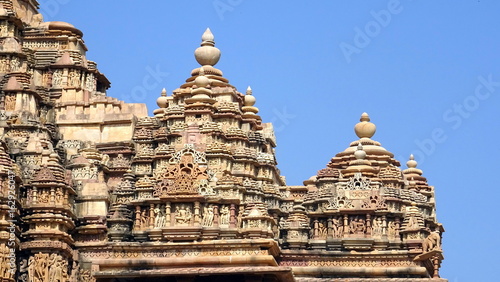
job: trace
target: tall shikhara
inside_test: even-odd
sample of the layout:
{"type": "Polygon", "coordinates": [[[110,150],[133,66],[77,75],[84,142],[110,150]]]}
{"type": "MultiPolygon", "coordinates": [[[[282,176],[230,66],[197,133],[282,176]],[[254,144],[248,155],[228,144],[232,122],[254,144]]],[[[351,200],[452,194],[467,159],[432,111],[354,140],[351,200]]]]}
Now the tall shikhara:
{"type": "Polygon", "coordinates": [[[186,82],[169,95],[165,89],[161,92],[153,117],[149,117],[144,104],[130,104],[105,95],[110,83],[88,58],[82,32],[70,24],[62,22],[43,22],[36,0],[0,0],[0,196],[0,274],[2,281],[229,281],[374,281],[446,281],[439,277],[438,271],[442,260],[441,236],[445,229],[436,221],[434,191],[411,156],[404,171],[394,156],[373,139],[375,126],[365,112],[355,127],[357,138],[347,149],[332,158],[325,168],[299,186],[287,186],[278,169],[274,149],[276,142],[272,125],[262,121],[250,86],[244,94],[238,92],[215,66],[221,56],[210,30],[206,30],[195,56],[201,67],[195,68],[186,82]]]}

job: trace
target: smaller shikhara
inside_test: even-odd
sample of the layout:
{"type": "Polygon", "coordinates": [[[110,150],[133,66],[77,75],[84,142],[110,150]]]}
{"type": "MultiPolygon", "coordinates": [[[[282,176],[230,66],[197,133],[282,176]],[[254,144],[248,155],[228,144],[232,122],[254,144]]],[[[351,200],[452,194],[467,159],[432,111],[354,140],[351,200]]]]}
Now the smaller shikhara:
{"type": "Polygon", "coordinates": [[[133,281],[213,281],[329,281],[333,278],[341,278],[345,281],[394,281],[400,277],[412,281],[443,281],[438,273],[442,259],[441,236],[444,229],[436,220],[434,193],[412,155],[403,171],[393,155],[372,138],[376,128],[365,112],[354,129],[358,138],[301,186],[287,186],[278,169],[274,150],[276,143],[272,124],[262,122],[251,87],[244,94],[237,91],[215,66],[222,55],[209,28],[203,33],[201,46],[194,53],[200,67],[194,69],[186,82],[169,94],[163,89],[151,118],[143,104],[129,104],[106,95],[110,82],[87,57],[81,31],[65,22],[43,22],[37,11],[36,1],[0,0],[0,128],[2,135],[0,154],[1,205],[0,210],[0,278],[4,281],[109,281],[121,278],[133,281]]]}

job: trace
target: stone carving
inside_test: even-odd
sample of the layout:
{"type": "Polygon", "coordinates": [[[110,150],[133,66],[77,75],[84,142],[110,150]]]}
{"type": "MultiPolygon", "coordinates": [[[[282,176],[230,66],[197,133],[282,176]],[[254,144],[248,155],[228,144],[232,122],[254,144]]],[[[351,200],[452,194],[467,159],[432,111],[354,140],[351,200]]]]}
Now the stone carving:
{"type": "Polygon", "coordinates": [[[347,189],[352,190],[366,190],[371,189],[370,182],[370,180],[366,177],[362,176],[362,174],[360,173],[356,173],[355,172],[354,177],[350,178],[350,180],[347,185],[347,189]]]}
{"type": "MultiPolygon", "coordinates": [[[[15,234],[21,245],[16,252],[19,262],[18,280],[28,282],[96,281],[93,272],[101,279],[130,270],[132,276],[156,272],[156,276],[163,275],[163,267],[148,268],[158,259],[224,256],[243,257],[252,261],[251,270],[259,276],[259,264],[264,264],[270,280],[275,272],[264,260],[254,260],[255,256],[274,258],[283,266],[312,266],[310,277],[321,276],[318,267],[339,267],[338,277],[343,275],[341,267],[399,267],[393,272],[404,277],[413,277],[407,266],[425,268],[412,262],[408,251],[432,252],[440,249],[440,235],[425,230],[425,226],[437,226],[433,191],[412,159],[405,172],[398,168],[398,161],[377,142],[371,139],[375,129],[366,114],[356,128],[358,137],[347,150],[332,158],[330,163],[302,186],[287,186],[276,165],[275,150],[276,142],[272,125],[261,120],[250,89],[245,95],[237,91],[215,66],[214,56],[207,58],[206,53],[218,55],[211,33],[204,34],[202,48],[195,53],[203,67],[194,70],[186,82],[169,95],[163,90],[153,117],[148,117],[144,108],[106,96],[109,81],[86,56],[82,36],[76,28],[61,22],[41,23],[36,11],[37,1],[14,0],[0,3],[0,33],[12,38],[0,38],[0,72],[4,75],[0,114],[4,143],[0,144],[0,193],[5,197],[9,196],[9,178],[15,179],[17,203],[4,206],[0,219],[10,220],[8,208],[21,225],[15,234]],[[19,6],[27,21],[16,18],[10,3],[19,6]],[[16,92],[7,89],[16,82],[24,88],[16,92]],[[382,251],[362,254],[349,251],[370,249],[382,251]],[[140,268],[131,267],[127,262],[140,262],[140,268]],[[416,206],[411,210],[406,209],[411,202],[416,206]]],[[[231,259],[216,267],[206,267],[202,271],[234,271],[249,267],[231,259]]],[[[6,275],[8,247],[0,245],[0,273],[3,279],[12,282],[14,277],[6,275]]],[[[171,269],[190,274],[194,268],[180,265],[171,269]]]]}
{"type": "Polygon", "coordinates": [[[28,261],[28,276],[30,282],[43,282],[47,281],[62,282],[67,282],[69,277],[68,276],[67,260],[65,260],[59,255],[54,253],[50,254],[45,254],[39,253],[30,257],[28,261]]]}
{"type": "Polygon", "coordinates": [[[92,282],[96,282],[96,279],[92,276],[91,271],[92,270],[86,269],[80,269],[80,281],[92,282]]]}
{"type": "MultiPolygon", "coordinates": [[[[214,209],[213,205],[209,205],[204,207],[203,211],[202,226],[211,227],[213,226],[214,213],[214,209]]],[[[241,221],[241,218],[240,219],[241,221]]]]}
{"type": "Polygon", "coordinates": [[[76,70],[71,70],[68,75],[68,86],[73,87],[79,87],[80,85],[80,72],[76,70]]]}
{"type": "Polygon", "coordinates": [[[358,234],[356,235],[364,234],[366,231],[366,223],[364,219],[357,216],[355,217],[351,217],[350,219],[349,232],[352,234],[358,234]]]}
{"type": "Polygon", "coordinates": [[[85,85],[86,89],[90,91],[95,91],[96,84],[96,80],[93,73],[89,73],[86,78],[85,85]]]}
{"type": "Polygon", "coordinates": [[[327,237],[328,230],[324,222],[319,222],[318,225],[318,239],[326,239],[327,237]]]}
{"type": "Polygon", "coordinates": [[[436,250],[441,250],[441,239],[439,231],[433,231],[425,238],[422,244],[422,248],[424,253],[436,250]]]}
{"type": "Polygon", "coordinates": [[[0,264],[1,262],[0,269],[0,277],[7,278],[7,279],[13,277],[15,273],[16,269],[15,270],[15,265],[11,264],[10,257],[11,253],[10,252],[10,248],[4,243],[3,242],[0,246],[0,264]]]}
{"type": "Polygon", "coordinates": [[[178,163],[182,161],[182,156],[189,155],[191,155],[193,163],[200,164],[206,164],[207,162],[206,158],[204,153],[196,151],[193,144],[185,144],[183,149],[176,153],[174,155],[169,161],[171,163],[178,163]]]}
{"type": "Polygon", "coordinates": [[[396,237],[397,231],[397,227],[395,222],[393,221],[389,221],[388,226],[388,238],[391,239],[397,239],[396,237]]]}
{"type": "Polygon", "coordinates": [[[332,219],[333,237],[336,238],[342,238],[344,233],[343,230],[344,226],[343,225],[343,219],[340,215],[339,217],[335,217],[332,219]]]}
{"type": "Polygon", "coordinates": [[[22,258],[24,259],[21,259],[19,267],[19,274],[18,281],[23,282],[28,282],[29,277],[28,276],[28,261],[26,258],[22,258]]]}
{"type": "Polygon", "coordinates": [[[181,205],[177,205],[176,208],[175,213],[175,217],[176,225],[189,225],[191,220],[192,216],[191,208],[188,206],[183,204],[181,205]]]}
{"type": "Polygon", "coordinates": [[[140,226],[137,228],[140,230],[144,230],[148,228],[149,228],[149,211],[147,208],[143,208],[143,209],[140,216],[140,226]]]}
{"type": "Polygon", "coordinates": [[[162,191],[162,193],[171,194],[199,194],[199,189],[200,181],[208,178],[206,171],[206,167],[201,167],[196,163],[195,156],[190,153],[187,153],[181,156],[178,164],[170,164],[166,171],[160,175],[161,181],[157,185],[157,191],[162,191]]]}
{"type": "Polygon", "coordinates": [[[10,70],[11,72],[15,72],[19,71],[21,63],[18,57],[13,57],[10,61],[10,70]]]}
{"type": "Polygon", "coordinates": [[[14,95],[6,95],[5,98],[5,108],[7,111],[11,111],[15,110],[16,98],[16,96],[14,95]]]}
{"type": "Polygon", "coordinates": [[[227,205],[223,205],[220,212],[221,213],[220,220],[220,224],[223,225],[229,225],[230,215],[229,211],[229,207],[227,205]]]}
{"type": "Polygon", "coordinates": [[[383,231],[383,225],[382,227],[383,222],[382,221],[382,217],[374,217],[372,221],[372,235],[375,236],[381,236],[383,231]]]}
{"type": "Polygon", "coordinates": [[[166,217],[164,207],[157,205],[157,206],[154,210],[154,214],[155,218],[154,223],[154,228],[156,229],[165,227],[166,221],[166,217]]]}
{"type": "Polygon", "coordinates": [[[63,75],[61,70],[55,70],[52,76],[52,87],[61,87],[62,85],[62,83],[63,75]]]}
{"type": "Polygon", "coordinates": [[[112,167],[115,168],[128,168],[130,165],[130,161],[126,158],[122,155],[124,154],[119,154],[111,161],[112,163],[112,167]]]}

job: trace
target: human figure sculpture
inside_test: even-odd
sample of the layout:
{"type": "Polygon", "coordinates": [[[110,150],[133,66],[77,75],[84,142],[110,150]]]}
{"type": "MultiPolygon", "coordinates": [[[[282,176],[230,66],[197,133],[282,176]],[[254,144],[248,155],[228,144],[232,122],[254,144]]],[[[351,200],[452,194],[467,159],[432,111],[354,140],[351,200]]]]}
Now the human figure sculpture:
{"type": "Polygon", "coordinates": [[[59,256],[54,253],[52,253],[49,258],[48,268],[49,268],[48,276],[51,281],[57,282],[61,282],[62,280],[62,271],[63,273],[61,262],[59,258],[61,258],[59,256]]]}
{"type": "Polygon", "coordinates": [[[176,218],[176,223],[180,225],[185,225],[189,224],[191,217],[191,211],[189,207],[185,208],[187,207],[181,206],[181,208],[180,209],[177,205],[176,209],[176,213],[175,220],[176,218]]]}
{"type": "Polygon", "coordinates": [[[363,234],[366,230],[365,220],[361,218],[355,217],[357,218],[351,219],[350,226],[350,232],[353,234],[363,234]]]}
{"type": "Polygon", "coordinates": [[[61,85],[62,83],[62,73],[60,71],[56,71],[53,73],[52,82],[52,87],[56,87],[61,85]]]}
{"type": "Polygon", "coordinates": [[[388,224],[388,235],[389,239],[395,239],[396,235],[396,225],[394,221],[390,221],[388,224]]]}
{"type": "Polygon", "coordinates": [[[49,256],[46,254],[38,253],[40,254],[35,255],[35,259],[34,263],[35,263],[34,269],[33,282],[42,282],[47,281],[47,265],[49,256]]]}
{"type": "Polygon", "coordinates": [[[373,228],[372,229],[373,236],[377,236],[382,235],[382,221],[380,217],[376,217],[378,218],[374,218],[372,225],[373,228]]]}
{"type": "Polygon", "coordinates": [[[320,239],[326,239],[327,235],[327,230],[328,230],[326,226],[323,224],[325,223],[319,222],[318,227],[319,234],[318,234],[320,239]]]}
{"type": "Polygon", "coordinates": [[[440,235],[439,231],[433,231],[425,238],[422,244],[423,251],[424,253],[429,252],[435,250],[440,250],[440,235]]]}
{"type": "Polygon", "coordinates": [[[32,282],[34,281],[35,269],[35,260],[33,256],[31,256],[28,261],[28,282],[32,282]]]}
{"type": "Polygon", "coordinates": [[[202,225],[204,226],[211,227],[213,224],[214,213],[213,209],[213,205],[209,205],[211,206],[205,206],[204,208],[204,212],[202,220],[202,225]]]}
{"type": "Polygon", "coordinates": [[[411,229],[415,229],[419,228],[419,224],[417,218],[413,215],[411,215],[408,222],[408,227],[406,228],[411,229]]]}
{"type": "Polygon", "coordinates": [[[229,212],[229,208],[228,206],[224,206],[221,210],[221,219],[220,224],[223,225],[228,225],[229,223],[230,216],[229,212]]]}
{"type": "Polygon", "coordinates": [[[24,258],[20,261],[19,270],[19,278],[18,280],[25,282],[29,281],[28,280],[28,260],[24,258]]]}
{"type": "Polygon", "coordinates": [[[159,205],[154,209],[155,219],[155,228],[160,228],[164,227],[165,218],[165,214],[164,212],[159,205]]]}
{"type": "Polygon", "coordinates": [[[147,210],[145,209],[141,211],[140,226],[140,230],[143,230],[148,228],[149,224],[149,216],[147,214],[147,210]]]}

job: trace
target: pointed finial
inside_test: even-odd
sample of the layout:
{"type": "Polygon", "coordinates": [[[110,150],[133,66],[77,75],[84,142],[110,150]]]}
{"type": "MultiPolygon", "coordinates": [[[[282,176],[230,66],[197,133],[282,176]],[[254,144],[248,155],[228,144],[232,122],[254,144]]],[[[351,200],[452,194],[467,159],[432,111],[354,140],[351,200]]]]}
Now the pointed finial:
{"type": "Polygon", "coordinates": [[[407,160],[407,164],[406,162],[408,168],[416,168],[418,163],[414,160],[414,156],[415,155],[411,154],[409,160],[408,162],[407,160]]]}
{"type": "Polygon", "coordinates": [[[370,138],[375,134],[376,128],[375,124],[371,123],[369,115],[366,112],[361,115],[360,122],[355,125],[355,131],[356,135],[360,138],[370,138]]]}
{"type": "Polygon", "coordinates": [[[205,46],[208,45],[213,47],[215,44],[214,40],[214,36],[211,31],[210,28],[207,28],[203,34],[202,37],[202,41],[201,46],[205,46]]]}
{"type": "MultiPolygon", "coordinates": [[[[252,90],[249,85],[246,91],[246,94],[244,98],[244,106],[249,107],[253,107],[256,101],[255,95],[254,97],[252,94],[252,90]]],[[[256,113],[258,112],[258,109],[256,107],[257,111],[254,112],[256,113]]],[[[251,111],[253,112],[255,111],[251,111]]],[[[248,108],[247,109],[248,111],[248,108]]]]}
{"type": "Polygon", "coordinates": [[[203,67],[201,67],[199,72],[199,76],[205,76],[205,71],[203,67]]]}
{"type": "Polygon", "coordinates": [[[165,88],[163,88],[161,92],[160,97],[158,97],[156,101],[159,108],[167,108],[168,104],[167,92],[165,88]]]}
{"type": "Polygon", "coordinates": [[[203,66],[214,66],[219,61],[221,53],[220,50],[215,47],[214,37],[210,29],[208,27],[204,33],[203,32],[201,46],[195,50],[195,57],[198,63],[203,66]]]}
{"type": "Polygon", "coordinates": [[[256,100],[255,96],[252,95],[252,90],[250,86],[249,85],[246,91],[246,95],[244,97],[243,105],[242,109],[244,114],[247,115],[254,115],[258,113],[259,109],[256,107],[254,107],[256,100]]]}

